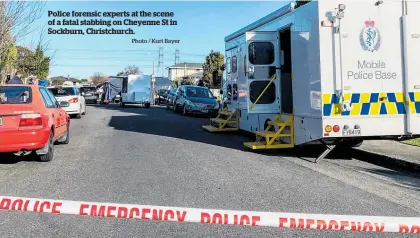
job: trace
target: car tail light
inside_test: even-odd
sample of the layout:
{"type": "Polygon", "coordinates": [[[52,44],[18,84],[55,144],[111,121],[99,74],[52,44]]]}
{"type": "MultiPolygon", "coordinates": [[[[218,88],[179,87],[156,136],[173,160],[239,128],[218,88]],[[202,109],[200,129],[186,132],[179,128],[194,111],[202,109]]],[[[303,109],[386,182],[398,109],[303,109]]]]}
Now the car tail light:
{"type": "Polygon", "coordinates": [[[338,125],[334,125],[333,130],[335,132],[339,132],[340,128],[338,125]]]}
{"type": "Polygon", "coordinates": [[[329,125],[328,124],[325,128],[325,131],[328,133],[332,131],[332,127],[329,125]]]}
{"type": "Polygon", "coordinates": [[[42,118],[40,114],[36,114],[36,113],[34,114],[22,114],[20,121],[19,127],[37,126],[42,126],[42,118]]]}
{"type": "Polygon", "coordinates": [[[67,101],[70,103],[77,103],[78,102],[78,98],[73,98],[67,101]]]}

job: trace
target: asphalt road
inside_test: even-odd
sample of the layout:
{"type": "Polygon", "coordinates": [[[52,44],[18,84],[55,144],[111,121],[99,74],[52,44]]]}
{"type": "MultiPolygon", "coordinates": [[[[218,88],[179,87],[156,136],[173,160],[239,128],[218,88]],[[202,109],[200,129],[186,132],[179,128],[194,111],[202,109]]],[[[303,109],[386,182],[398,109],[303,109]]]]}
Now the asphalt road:
{"type": "MultiPolygon", "coordinates": [[[[317,164],[296,158],[297,155],[307,157],[315,156],[314,151],[300,149],[287,152],[254,153],[243,147],[242,142],[253,139],[242,135],[228,134],[213,134],[202,131],[201,125],[208,123],[208,119],[182,116],[164,108],[154,107],[147,109],[135,107],[122,109],[117,106],[110,105],[105,107],[89,106],[86,116],[81,119],[72,119],[70,145],[57,145],[55,159],[48,163],[35,162],[29,157],[21,159],[13,157],[2,158],[0,164],[0,195],[70,200],[220,209],[354,215],[401,216],[420,216],[420,179],[415,176],[352,159],[350,152],[337,153],[317,164]]],[[[209,237],[239,236],[244,237],[336,237],[349,236],[374,237],[379,235],[375,233],[355,233],[339,231],[294,230],[277,228],[162,222],[46,214],[10,211],[0,211],[0,237],[209,237]]],[[[390,238],[399,235],[387,233],[390,238]]]]}

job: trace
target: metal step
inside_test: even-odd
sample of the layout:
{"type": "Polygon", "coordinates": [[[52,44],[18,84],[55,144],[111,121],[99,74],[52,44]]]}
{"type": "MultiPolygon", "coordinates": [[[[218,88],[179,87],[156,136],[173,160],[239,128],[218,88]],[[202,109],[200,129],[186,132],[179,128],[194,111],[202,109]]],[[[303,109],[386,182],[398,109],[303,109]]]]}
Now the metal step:
{"type": "Polygon", "coordinates": [[[229,111],[220,111],[218,112],[220,115],[229,116],[233,115],[233,112],[229,111]]]}
{"type": "Polygon", "coordinates": [[[259,142],[245,142],[244,145],[245,146],[254,150],[259,149],[277,149],[288,148],[292,148],[295,146],[292,144],[284,144],[276,141],[274,142],[270,145],[266,145],[265,141],[261,141],[259,142]]]}
{"type": "Polygon", "coordinates": [[[202,128],[210,132],[228,131],[238,131],[238,128],[231,128],[227,127],[220,129],[217,127],[216,127],[209,125],[204,125],[206,126],[202,126],[202,128]]]}
{"type": "MultiPolygon", "coordinates": [[[[226,121],[225,119],[217,118],[211,118],[210,120],[213,122],[221,123],[225,123],[226,121]]],[[[227,122],[229,124],[233,123],[237,123],[237,122],[236,120],[232,120],[227,122]]]]}
{"type": "Polygon", "coordinates": [[[269,138],[278,137],[289,137],[292,135],[290,134],[282,134],[276,135],[277,132],[275,131],[258,131],[254,133],[258,136],[260,136],[269,138]]]}

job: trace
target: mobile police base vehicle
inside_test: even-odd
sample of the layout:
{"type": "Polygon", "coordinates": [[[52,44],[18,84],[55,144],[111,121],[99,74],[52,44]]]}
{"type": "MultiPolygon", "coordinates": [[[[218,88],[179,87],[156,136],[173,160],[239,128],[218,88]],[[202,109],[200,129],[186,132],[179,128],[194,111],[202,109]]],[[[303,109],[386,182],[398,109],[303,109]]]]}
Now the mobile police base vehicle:
{"type": "Polygon", "coordinates": [[[152,75],[129,75],[127,76],[114,76],[109,78],[111,78],[108,84],[107,91],[107,97],[109,101],[115,97],[121,92],[121,96],[119,102],[121,107],[125,107],[126,104],[140,104],[147,108],[149,108],[151,104],[152,100],[151,84],[152,84],[152,75]]]}
{"type": "Polygon", "coordinates": [[[349,146],[356,146],[364,140],[381,138],[396,139],[420,136],[420,15],[420,1],[377,0],[354,1],[320,0],[309,2],[297,8],[291,3],[225,38],[225,56],[226,86],[222,91],[227,102],[227,110],[219,112],[218,117],[211,120],[211,124],[202,128],[211,131],[243,130],[257,134],[256,142],[247,142],[243,144],[252,149],[288,148],[309,143],[326,144],[326,150],[317,160],[324,157],[339,143],[349,146]]]}

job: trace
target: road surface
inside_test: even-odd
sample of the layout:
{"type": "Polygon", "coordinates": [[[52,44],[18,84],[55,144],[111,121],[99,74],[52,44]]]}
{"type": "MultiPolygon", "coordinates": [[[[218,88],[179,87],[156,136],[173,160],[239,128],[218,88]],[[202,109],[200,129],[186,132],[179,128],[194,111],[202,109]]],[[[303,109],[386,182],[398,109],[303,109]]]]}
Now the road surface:
{"type": "MultiPolygon", "coordinates": [[[[253,139],[233,134],[213,134],[202,131],[201,125],[208,123],[208,119],[183,116],[161,107],[143,108],[120,108],[114,105],[102,106],[88,106],[87,115],[80,119],[72,119],[70,145],[57,145],[54,160],[48,163],[34,162],[29,157],[22,160],[13,157],[2,158],[0,166],[0,195],[84,201],[220,209],[281,212],[389,216],[420,216],[420,179],[411,175],[373,165],[357,160],[349,159],[350,155],[345,153],[333,155],[333,159],[324,160],[317,164],[296,158],[293,153],[255,153],[242,146],[242,142],[253,139]]],[[[10,211],[1,211],[0,236],[5,237],[199,237],[207,236],[216,237],[234,236],[247,237],[290,237],[339,237],[344,236],[365,237],[380,236],[375,233],[355,233],[339,231],[296,230],[264,227],[242,227],[226,225],[163,222],[47,214],[10,211]]],[[[391,237],[399,235],[389,233],[385,235],[391,237]]]]}

